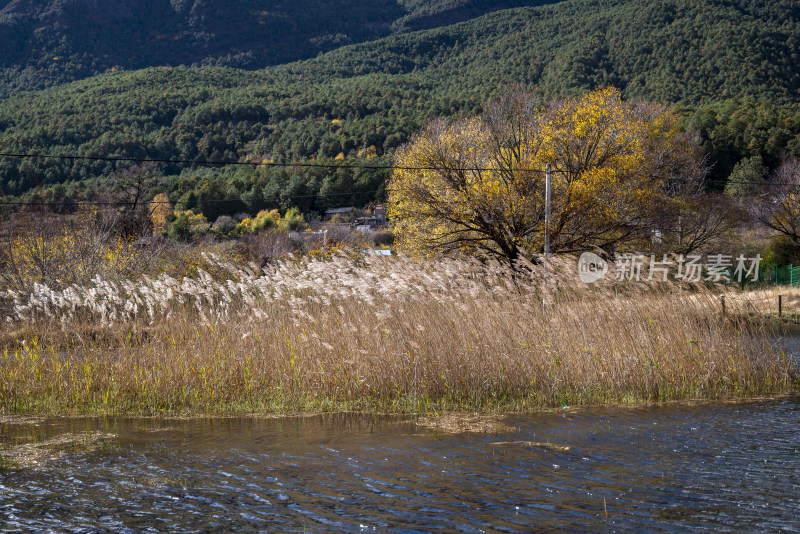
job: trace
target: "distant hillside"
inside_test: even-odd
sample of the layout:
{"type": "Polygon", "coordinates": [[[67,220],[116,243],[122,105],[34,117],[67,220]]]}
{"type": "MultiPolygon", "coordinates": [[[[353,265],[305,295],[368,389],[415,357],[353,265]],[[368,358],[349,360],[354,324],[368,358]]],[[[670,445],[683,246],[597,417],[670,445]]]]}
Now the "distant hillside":
{"type": "Polygon", "coordinates": [[[133,70],[153,66],[207,64],[252,69],[303,59],[346,45],[376,39],[397,32],[448,24],[509,7],[550,3],[541,0],[265,0],[0,0],[0,97],[24,90],[36,89],[81,79],[112,70],[133,70]]]}
{"type": "Polygon", "coordinates": [[[530,81],[549,94],[574,94],[598,85],[616,85],[628,96],[653,99],[666,103],[695,103],[745,95],[766,99],[796,101],[800,87],[800,1],[712,0],[574,0],[539,8],[507,10],[465,23],[424,32],[400,35],[339,50],[297,65],[292,71],[316,79],[334,79],[374,73],[399,74],[424,70],[430,79],[453,87],[489,87],[515,80],[530,81]]]}
{"type": "MultiPolygon", "coordinates": [[[[785,149],[800,154],[800,2],[783,0],[765,3],[748,0],[572,0],[548,6],[500,11],[456,25],[400,35],[340,49],[310,60],[253,72],[215,67],[191,68],[157,68],[98,76],[84,81],[0,100],[0,152],[83,154],[90,156],[222,161],[226,160],[287,161],[341,157],[354,158],[388,155],[432,116],[458,116],[479,110],[481,103],[514,81],[533,85],[547,97],[579,93],[602,84],[618,86],[627,98],[644,98],[675,106],[686,116],[686,124],[704,136],[716,179],[726,178],[736,160],[759,152],[770,167],[776,165],[785,149]]],[[[245,203],[250,210],[266,203],[265,198],[350,190],[373,191],[380,186],[386,172],[276,170],[261,182],[244,176],[228,194],[250,195],[245,203]]],[[[117,166],[114,162],[0,158],[0,186],[6,194],[22,194],[37,186],[71,182],[70,188],[81,188],[88,178],[108,176],[117,166]]],[[[168,191],[175,199],[184,198],[190,208],[205,178],[188,178],[168,191]]],[[[188,166],[171,164],[164,171],[177,174],[188,166]]]]}

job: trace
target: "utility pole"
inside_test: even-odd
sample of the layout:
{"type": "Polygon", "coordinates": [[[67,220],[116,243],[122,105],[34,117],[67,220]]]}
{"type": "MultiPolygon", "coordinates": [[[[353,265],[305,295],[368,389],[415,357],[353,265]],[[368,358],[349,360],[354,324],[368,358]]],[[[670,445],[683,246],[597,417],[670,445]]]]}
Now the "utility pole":
{"type": "Polygon", "coordinates": [[[544,249],[545,257],[548,257],[550,252],[550,215],[551,193],[551,167],[549,163],[546,166],[545,203],[545,226],[544,249]]]}
{"type": "MultiPolygon", "coordinates": [[[[545,201],[545,225],[544,248],[544,254],[545,258],[549,258],[550,248],[550,214],[551,192],[551,166],[549,162],[546,166],[545,201]]],[[[545,293],[542,300],[543,313],[548,322],[549,320],[547,309],[547,300],[549,293],[547,286],[549,280],[548,265],[547,260],[544,263],[544,276],[545,276],[543,289],[545,293]]]]}

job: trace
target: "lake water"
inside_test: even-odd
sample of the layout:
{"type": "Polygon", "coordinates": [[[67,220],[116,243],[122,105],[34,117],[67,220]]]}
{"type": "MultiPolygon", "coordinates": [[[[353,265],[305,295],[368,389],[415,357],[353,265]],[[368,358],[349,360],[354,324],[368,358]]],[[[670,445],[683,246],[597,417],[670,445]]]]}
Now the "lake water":
{"type": "Polygon", "coordinates": [[[104,434],[109,437],[94,444],[86,439],[54,458],[30,456],[23,466],[0,474],[0,532],[252,532],[256,531],[405,532],[524,532],[543,529],[589,531],[639,530],[800,531],[800,398],[745,403],[591,409],[505,418],[504,422],[515,429],[497,434],[449,434],[423,429],[408,419],[354,415],[338,415],[277,419],[246,418],[181,420],[85,419],[3,422],[0,426],[5,444],[30,441],[52,443],[60,437],[104,434]]]}

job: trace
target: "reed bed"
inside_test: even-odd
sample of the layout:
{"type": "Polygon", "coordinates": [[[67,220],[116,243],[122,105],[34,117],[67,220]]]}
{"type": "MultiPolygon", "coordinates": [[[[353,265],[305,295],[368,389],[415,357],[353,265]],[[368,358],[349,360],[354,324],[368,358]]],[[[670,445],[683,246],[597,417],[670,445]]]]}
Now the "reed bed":
{"type": "Polygon", "coordinates": [[[405,413],[526,411],[568,405],[730,398],[785,393],[798,387],[797,364],[775,345],[767,323],[721,315],[718,295],[706,290],[577,287],[565,282],[576,277],[562,264],[514,271],[469,261],[445,260],[419,263],[403,258],[337,256],[331,259],[290,259],[262,269],[232,265],[209,256],[213,276],[202,269],[196,278],[147,277],[116,283],[97,277],[88,285],[56,290],[38,284],[27,292],[7,291],[0,304],[5,322],[0,333],[0,412],[22,414],[228,414],[360,410],[405,413]]]}
{"type": "Polygon", "coordinates": [[[732,313],[745,317],[770,318],[774,321],[780,319],[783,326],[789,327],[793,330],[797,330],[797,326],[800,322],[800,288],[787,286],[763,286],[744,292],[735,291],[726,295],[726,308],[732,313]]]}

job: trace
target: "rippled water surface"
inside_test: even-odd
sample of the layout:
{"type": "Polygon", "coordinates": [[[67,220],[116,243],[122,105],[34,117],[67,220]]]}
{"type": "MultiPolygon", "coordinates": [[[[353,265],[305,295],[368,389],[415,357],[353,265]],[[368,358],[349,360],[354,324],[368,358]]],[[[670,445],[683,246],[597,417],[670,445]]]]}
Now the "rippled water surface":
{"type": "Polygon", "coordinates": [[[800,400],[775,400],[741,404],[600,409],[506,418],[517,430],[500,434],[445,434],[418,428],[410,420],[348,415],[279,419],[250,418],[161,421],[134,419],[65,419],[7,422],[0,424],[5,444],[35,439],[39,442],[100,431],[115,436],[93,445],[67,447],[59,457],[29,460],[25,466],[0,474],[0,532],[35,531],[73,532],[360,531],[397,532],[460,531],[526,532],[533,529],[608,530],[800,530],[800,400]],[[546,448],[534,442],[558,445],[546,448]]]}

